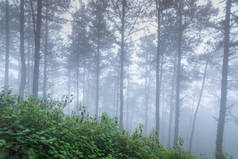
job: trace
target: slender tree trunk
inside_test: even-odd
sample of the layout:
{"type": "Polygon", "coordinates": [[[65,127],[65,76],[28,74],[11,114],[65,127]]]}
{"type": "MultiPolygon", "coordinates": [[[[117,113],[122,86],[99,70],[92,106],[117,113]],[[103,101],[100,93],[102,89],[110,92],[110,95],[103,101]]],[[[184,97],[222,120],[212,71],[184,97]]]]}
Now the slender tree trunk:
{"type": "MultiPolygon", "coordinates": [[[[145,79],[145,84],[144,82],[145,88],[144,87],[145,91],[145,135],[148,135],[148,115],[149,105],[150,89],[151,76],[150,75],[150,66],[146,66],[145,79]]],[[[146,57],[146,63],[150,62],[149,61],[149,55],[147,52],[146,57]]]]}
{"type": "MultiPolygon", "coordinates": [[[[71,94],[71,71],[68,67],[67,71],[68,75],[67,88],[67,92],[69,93],[67,93],[69,97],[71,94]]],[[[70,109],[70,104],[66,107],[68,107],[68,114],[71,114],[70,109]]]]}
{"type": "Polygon", "coordinates": [[[85,102],[87,106],[89,106],[89,102],[90,98],[89,100],[90,94],[90,88],[89,77],[89,73],[87,70],[86,75],[86,81],[87,85],[86,90],[86,102],[85,102]]]}
{"type": "Polygon", "coordinates": [[[31,86],[31,50],[30,45],[30,41],[28,38],[27,43],[27,95],[30,95],[31,93],[31,89],[32,91],[31,86]]]}
{"type": "Polygon", "coordinates": [[[98,30],[97,41],[97,48],[96,63],[96,116],[98,119],[99,111],[99,86],[100,70],[100,37],[99,32],[98,30]]]}
{"type": "Polygon", "coordinates": [[[227,0],[226,3],[226,13],[225,24],[224,51],[223,61],[222,74],[221,90],[220,109],[218,123],[217,129],[216,144],[216,159],[222,159],[222,149],[224,130],[225,120],[226,112],[227,94],[227,85],[228,67],[229,48],[230,36],[230,23],[231,5],[231,0],[227,0]]]}
{"type": "MultiPolygon", "coordinates": [[[[150,77],[147,78],[147,77],[146,76],[147,80],[146,78],[145,85],[145,135],[148,135],[148,116],[149,106],[149,102],[150,98],[149,100],[150,94],[149,95],[150,91],[150,77]]],[[[146,74],[149,76],[151,75],[146,74]]]]}
{"type": "Polygon", "coordinates": [[[84,62],[83,69],[83,90],[82,94],[83,92],[83,97],[82,102],[83,106],[87,105],[85,103],[86,89],[85,79],[86,73],[86,67],[85,69],[86,65],[85,67],[86,64],[84,59],[84,61],[83,64],[84,62]]]}
{"type": "Polygon", "coordinates": [[[125,36],[124,38],[125,28],[125,12],[126,4],[126,0],[122,0],[122,12],[121,25],[122,23],[121,30],[121,44],[120,49],[121,47],[120,64],[121,62],[120,69],[120,122],[119,126],[122,130],[124,128],[123,125],[123,115],[124,107],[123,109],[124,103],[124,95],[123,91],[124,85],[124,40],[125,36]]]}
{"type": "Polygon", "coordinates": [[[43,82],[43,98],[46,99],[47,93],[47,77],[48,61],[48,36],[49,32],[48,25],[48,0],[46,0],[46,17],[45,32],[45,44],[44,59],[44,72],[42,73],[44,73],[43,77],[44,75],[43,79],[44,77],[43,82]]]}
{"type": "Polygon", "coordinates": [[[129,77],[130,65],[128,65],[127,78],[127,83],[126,98],[126,128],[129,128],[129,77]]]}
{"type": "Polygon", "coordinates": [[[68,90],[67,88],[68,92],[68,95],[72,94],[71,93],[71,71],[69,67],[68,70],[68,90]]]}
{"type": "Polygon", "coordinates": [[[34,64],[33,81],[33,95],[36,97],[38,97],[38,90],[39,74],[40,57],[40,47],[41,31],[42,15],[42,0],[37,0],[37,18],[35,34],[35,47],[34,64]]]}
{"type": "Polygon", "coordinates": [[[160,5],[160,1],[156,0],[157,19],[157,47],[156,64],[156,116],[155,114],[156,118],[156,134],[159,138],[160,119],[160,74],[159,76],[160,68],[160,29],[161,25],[160,22],[161,16],[160,5]]]}
{"type": "Polygon", "coordinates": [[[206,63],[204,72],[203,77],[202,84],[199,96],[197,105],[194,115],[192,124],[192,128],[190,136],[189,145],[189,151],[191,154],[193,139],[194,133],[196,124],[197,116],[201,101],[205,85],[206,78],[208,65],[208,58],[206,63]]]}
{"type": "MultiPolygon", "coordinates": [[[[47,93],[47,76],[48,62],[47,55],[44,55],[44,70],[43,75],[44,73],[43,77],[44,75],[43,79],[44,77],[43,82],[43,98],[46,99],[47,93]]],[[[46,48],[45,51],[47,50],[46,48]]]]}
{"type": "MultiPolygon", "coordinates": [[[[79,65],[78,63],[76,70],[76,106],[79,106],[79,65]]],[[[79,61],[78,60],[78,62],[79,62],[79,61]]]]}
{"type": "Polygon", "coordinates": [[[172,85],[171,89],[170,104],[170,111],[169,122],[168,137],[168,144],[169,148],[171,145],[172,129],[172,125],[174,110],[174,100],[175,86],[176,70],[176,57],[174,63],[174,68],[172,78],[171,85],[172,85]]]}
{"type": "Polygon", "coordinates": [[[21,98],[22,100],[24,97],[24,92],[26,84],[26,67],[25,60],[24,43],[24,24],[25,20],[24,15],[24,6],[25,2],[26,1],[22,0],[20,2],[20,49],[21,65],[21,77],[19,91],[19,95],[21,98]]]}
{"type": "Polygon", "coordinates": [[[116,88],[117,93],[116,98],[116,117],[119,118],[119,110],[120,98],[119,100],[120,96],[119,84],[119,80],[116,80],[117,84],[117,90],[116,88]]]}
{"type": "Polygon", "coordinates": [[[117,93],[116,84],[116,79],[113,78],[113,117],[116,117],[116,93],[117,95],[116,91],[117,93]]]}
{"type": "MultiPolygon", "coordinates": [[[[164,74],[163,69],[164,57],[162,51],[160,51],[160,65],[159,70],[160,68],[159,75],[159,90],[160,94],[159,92],[160,98],[159,96],[160,100],[160,110],[161,114],[160,117],[160,121],[164,121],[164,119],[166,116],[166,112],[164,106],[164,85],[162,84],[163,82],[163,72],[164,74]]],[[[164,140],[165,140],[164,134],[165,136],[165,131],[161,130],[160,133],[160,139],[162,143],[163,141],[164,140]]],[[[162,15],[161,18],[162,20],[162,15]]],[[[162,125],[161,127],[163,127],[162,125]]]]}
{"type": "Polygon", "coordinates": [[[9,41],[10,37],[9,32],[9,4],[8,0],[6,0],[6,33],[5,31],[6,35],[6,47],[5,62],[5,75],[4,88],[7,89],[8,89],[9,85],[9,45],[10,45],[9,41]]]}
{"type": "Polygon", "coordinates": [[[174,146],[175,146],[178,140],[179,134],[179,125],[180,107],[180,88],[181,70],[181,59],[182,49],[181,51],[182,43],[182,12],[181,14],[182,7],[181,0],[179,0],[179,7],[177,12],[178,20],[178,38],[177,55],[177,70],[176,87],[176,96],[175,113],[175,123],[174,142],[174,146]]]}

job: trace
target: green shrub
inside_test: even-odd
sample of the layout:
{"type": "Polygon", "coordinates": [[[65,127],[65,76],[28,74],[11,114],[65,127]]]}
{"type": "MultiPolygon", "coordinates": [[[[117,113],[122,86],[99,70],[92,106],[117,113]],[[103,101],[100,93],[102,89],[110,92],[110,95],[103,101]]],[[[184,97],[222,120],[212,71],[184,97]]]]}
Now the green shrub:
{"type": "Polygon", "coordinates": [[[81,107],[75,112],[70,115],[65,115],[62,110],[70,100],[68,97],[64,97],[61,101],[55,101],[51,99],[43,100],[31,97],[27,100],[19,102],[15,96],[10,95],[10,93],[2,92],[0,96],[0,158],[16,158],[36,159],[34,158],[67,159],[75,158],[84,159],[191,159],[195,158],[186,153],[179,147],[175,149],[164,149],[155,136],[143,137],[142,131],[138,130],[134,133],[130,135],[128,132],[120,130],[117,124],[117,119],[112,119],[104,113],[100,120],[100,121],[90,117],[86,113],[85,109],[81,107]]]}

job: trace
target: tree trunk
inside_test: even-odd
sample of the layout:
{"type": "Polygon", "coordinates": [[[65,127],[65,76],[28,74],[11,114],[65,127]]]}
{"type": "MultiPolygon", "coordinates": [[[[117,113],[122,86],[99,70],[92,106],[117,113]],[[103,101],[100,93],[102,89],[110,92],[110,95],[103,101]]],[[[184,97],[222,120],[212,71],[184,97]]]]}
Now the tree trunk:
{"type": "Polygon", "coordinates": [[[156,120],[156,135],[159,137],[160,118],[160,79],[159,75],[160,71],[160,26],[161,28],[160,19],[161,15],[160,6],[160,1],[158,1],[156,0],[157,19],[157,47],[156,64],[156,116],[155,114],[156,120]]]}
{"type": "Polygon", "coordinates": [[[124,41],[125,25],[125,12],[126,4],[126,0],[122,0],[122,15],[121,22],[122,26],[121,27],[121,44],[120,49],[121,47],[120,63],[121,64],[120,67],[120,122],[119,126],[122,130],[123,128],[123,115],[124,107],[123,109],[124,99],[124,95],[123,91],[124,85],[124,41]]]}
{"type": "MultiPolygon", "coordinates": [[[[76,106],[79,106],[79,65],[78,63],[76,70],[76,106]]],[[[78,60],[78,62],[79,62],[79,61],[78,60]]]]}
{"type": "Polygon", "coordinates": [[[223,139],[225,120],[226,111],[227,95],[227,85],[228,67],[229,48],[230,36],[230,23],[231,5],[231,0],[227,0],[226,3],[226,11],[225,26],[224,45],[224,53],[223,60],[222,75],[221,90],[220,109],[218,123],[217,129],[216,144],[216,159],[222,159],[222,149],[223,139]]]}
{"type": "Polygon", "coordinates": [[[83,93],[82,101],[82,105],[85,106],[86,104],[85,105],[86,91],[86,84],[85,80],[86,72],[86,64],[84,59],[83,64],[84,62],[83,67],[83,78],[82,76],[83,80],[83,89],[82,93],[83,93]]]}
{"type": "MultiPolygon", "coordinates": [[[[67,71],[68,75],[67,88],[67,93],[69,97],[71,94],[71,71],[68,67],[67,71]]],[[[68,109],[68,114],[71,114],[70,109],[70,104],[67,105],[68,109]]]]}
{"type": "Polygon", "coordinates": [[[205,84],[207,72],[208,64],[208,58],[206,63],[204,72],[203,77],[202,84],[199,96],[197,105],[194,115],[192,124],[192,128],[190,136],[189,145],[189,152],[191,153],[192,148],[193,138],[194,133],[196,124],[197,116],[201,101],[201,99],[202,97],[205,84]]]}
{"type": "Polygon", "coordinates": [[[68,85],[67,88],[68,86],[67,92],[68,90],[68,95],[71,95],[71,70],[72,69],[68,68],[68,85]]]}
{"type": "MultiPolygon", "coordinates": [[[[145,91],[143,92],[145,92],[144,96],[145,94],[144,98],[145,96],[145,135],[148,135],[148,115],[149,105],[150,89],[151,76],[150,73],[150,66],[146,66],[145,79],[144,87],[145,91]]],[[[149,55],[147,52],[146,57],[146,62],[148,65],[149,59],[149,55]]]]}
{"type": "Polygon", "coordinates": [[[97,48],[96,63],[96,116],[98,119],[99,111],[99,86],[100,70],[100,38],[99,31],[98,29],[97,42],[97,48]]]}
{"type": "Polygon", "coordinates": [[[42,0],[37,0],[37,18],[35,34],[35,47],[34,64],[33,81],[33,95],[36,97],[38,97],[38,88],[39,76],[39,72],[40,56],[40,47],[41,31],[42,15],[42,0]]]}
{"type": "Polygon", "coordinates": [[[45,32],[45,44],[44,59],[44,72],[42,73],[44,73],[43,77],[44,75],[43,79],[44,77],[43,82],[43,98],[46,99],[47,93],[47,77],[48,61],[48,35],[49,31],[48,26],[48,0],[46,0],[46,17],[45,32]]]}
{"type": "MultiPolygon", "coordinates": [[[[164,74],[163,69],[164,57],[162,52],[160,50],[160,62],[159,66],[160,64],[159,70],[160,68],[159,75],[159,100],[160,98],[159,103],[159,105],[161,114],[160,117],[160,121],[164,121],[164,119],[166,116],[166,112],[164,106],[164,93],[165,93],[164,89],[164,85],[162,85],[163,81],[163,72],[164,74]]],[[[165,135],[165,131],[161,130],[160,133],[160,139],[162,143],[165,138],[164,135],[165,135]]],[[[162,17],[161,18],[162,20],[162,17]]]]}
{"type": "Polygon", "coordinates": [[[116,98],[117,90],[117,86],[116,77],[115,80],[113,76],[113,117],[116,117],[116,98]]]}
{"type": "Polygon", "coordinates": [[[129,77],[130,65],[128,65],[127,76],[127,81],[126,96],[126,128],[129,128],[129,84],[130,86],[129,81],[129,77]]]}
{"type": "Polygon", "coordinates": [[[146,77],[147,78],[145,82],[145,135],[148,135],[148,116],[149,106],[149,102],[150,98],[149,100],[150,94],[150,84],[151,80],[150,79],[150,75],[147,76],[149,76],[148,78],[146,77]]]}
{"type": "Polygon", "coordinates": [[[177,70],[176,87],[176,96],[175,113],[175,123],[174,142],[174,146],[175,146],[178,140],[179,130],[179,125],[180,107],[180,90],[181,68],[181,59],[182,49],[181,51],[182,43],[182,12],[181,14],[182,7],[181,0],[179,0],[179,7],[177,12],[178,20],[178,38],[177,55],[177,70]]]}
{"type": "Polygon", "coordinates": [[[120,86],[119,81],[120,80],[116,80],[116,86],[117,84],[116,93],[117,91],[116,96],[116,117],[119,118],[119,108],[120,98],[119,100],[120,96],[119,84],[120,86]]]}
{"type": "Polygon", "coordinates": [[[9,32],[9,4],[8,0],[6,0],[6,33],[5,31],[6,35],[6,47],[5,62],[5,77],[4,86],[5,90],[8,89],[9,85],[9,76],[8,78],[9,74],[9,43],[10,45],[9,40],[10,39],[9,32]]]}
{"type": "Polygon", "coordinates": [[[21,98],[22,100],[24,97],[24,92],[26,84],[26,66],[25,61],[24,44],[24,24],[25,20],[24,15],[24,6],[25,2],[26,1],[22,0],[20,2],[20,49],[21,65],[21,77],[19,91],[19,95],[21,98]]]}
{"type": "Polygon", "coordinates": [[[172,78],[171,85],[172,85],[171,89],[171,93],[169,94],[171,94],[170,101],[170,111],[169,122],[168,137],[168,146],[170,147],[171,142],[172,130],[172,125],[174,110],[174,96],[175,86],[176,70],[176,57],[174,63],[174,68],[172,78]]]}
{"type": "Polygon", "coordinates": [[[30,45],[30,41],[28,38],[27,43],[27,95],[29,96],[31,93],[31,89],[32,91],[31,86],[31,75],[32,77],[31,72],[31,67],[32,69],[31,64],[31,50],[30,45]]]}

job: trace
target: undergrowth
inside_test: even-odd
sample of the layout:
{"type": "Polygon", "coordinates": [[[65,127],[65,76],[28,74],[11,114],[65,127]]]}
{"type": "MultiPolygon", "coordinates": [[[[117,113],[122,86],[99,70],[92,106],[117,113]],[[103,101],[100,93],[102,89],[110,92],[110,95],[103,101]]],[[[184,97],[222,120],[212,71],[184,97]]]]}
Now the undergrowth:
{"type": "Polygon", "coordinates": [[[0,158],[31,159],[43,158],[56,159],[129,159],[193,159],[196,158],[183,151],[182,145],[178,144],[176,148],[170,149],[165,149],[160,143],[156,136],[145,137],[142,135],[142,131],[138,130],[131,134],[124,130],[119,129],[116,118],[113,119],[104,113],[100,119],[101,120],[93,118],[88,115],[83,107],[81,107],[70,115],[64,114],[62,110],[71,99],[65,96],[61,101],[57,101],[50,99],[44,100],[31,97],[24,101],[20,101],[17,97],[8,92],[1,91],[0,96],[0,158]]]}

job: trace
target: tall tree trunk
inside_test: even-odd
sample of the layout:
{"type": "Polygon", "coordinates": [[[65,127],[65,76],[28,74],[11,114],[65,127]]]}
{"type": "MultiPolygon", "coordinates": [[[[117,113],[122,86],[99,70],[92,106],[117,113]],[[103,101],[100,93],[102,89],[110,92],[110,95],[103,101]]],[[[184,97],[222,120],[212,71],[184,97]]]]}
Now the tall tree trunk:
{"type": "Polygon", "coordinates": [[[116,94],[117,90],[117,84],[116,79],[113,78],[113,117],[116,117],[116,96],[117,92],[116,94]]]}
{"type": "Polygon", "coordinates": [[[7,89],[8,89],[9,85],[9,44],[10,46],[9,39],[10,39],[9,32],[9,2],[10,1],[6,0],[6,33],[5,31],[6,35],[6,47],[5,62],[5,75],[4,88],[7,89]]]}
{"type": "Polygon", "coordinates": [[[119,118],[119,110],[120,98],[119,100],[120,96],[120,91],[119,87],[120,83],[119,85],[119,80],[116,80],[116,86],[117,84],[116,93],[117,91],[116,98],[116,117],[119,118]]]}
{"type": "MultiPolygon", "coordinates": [[[[67,71],[68,73],[68,79],[67,83],[68,81],[67,86],[67,92],[69,93],[67,93],[69,97],[71,94],[71,71],[68,67],[67,71]]],[[[70,104],[68,104],[68,114],[71,114],[70,109],[70,104]]]]}
{"type": "MultiPolygon", "coordinates": [[[[47,76],[48,62],[47,55],[45,55],[44,56],[44,66],[43,77],[44,75],[43,80],[43,99],[46,99],[47,93],[47,76]]],[[[46,54],[47,50],[45,47],[45,54],[46,54]]],[[[47,41],[46,39],[45,43],[47,41]]]]}
{"type": "Polygon", "coordinates": [[[96,63],[96,116],[98,119],[99,111],[99,86],[100,70],[100,36],[99,31],[98,29],[97,42],[97,48],[96,63]]]}
{"type": "Polygon", "coordinates": [[[31,52],[30,41],[28,38],[27,43],[27,95],[29,96],[31,93],[31,89],[32,91],[31,86],[31,67],[32,69],[31,64],[31,52]]]}
{"type": "Polygon", "coordinates": [[[87,107],[88,105],[89,107],[90,101],[89,103],[90,97],[90,86],[89,75],[89,71],[87,71],[86,74],[86,86],[87,84],[86,93],[86,103],[85,101],[87,107]]]}
{"type": "Polygon", "coordinates": [[[181,0],[178,1],[179,5],[177,13],[178,21],[178,37],[177,56],[177,70],[176,87],[176,96],[175,113],[175,123],[174,142],[174,146],[175,146],[178,140],[179,130],[179,125],[180,107],[180,88],[181,70],[181,59],[182,49],[181,51],[182,43],[182,12],[181,14],[182,7],[181,0]]]}
{"type": "MultiPolygon", "coordinates": [[[[146,76],[147,80],[146,78],[145,85],[145,135],[148,135],[148,117],[149,105],[149,101],[150,99],[149,100],[150,94],[149,94],[150,92],[150,84],[151,80],[150,82],[150,77],[147,78],[147,77],[146,76]]],[[[150,75],[147,74],[149,77],[150,75]]]]}
{"type": "Polygon", "coordinates": [[[71,93],[71,70],[72,69],[68,68],[68,85],[67,88],[68,86],[67,92],[68,90],[68,95],[72,94],[71,93]]]}
{"type": "Polygon", "coordinates": [[[83,93],[82,101],[82,105],[84,106],[87,104],[85,104],[86,90],[86,83],[85,79],[86,73],[86,64],[84,59],[83,64],[84,62],[83,67],[83,78],[82,76],[83,80],[83,89],[82,93],[83,93]]]}
{"type": "Polygon", "coordinates": [[[226,11],[225,26],[224,45],[223,68],[222,66],[222,77],[221,90],[220,109],[218,123],[217,129],[216,144],[216,159],[222,159],[222,150],[223,139],[225,120],[226,112],[227,94],[227,85],[228,67],[229,48],[230,36],[230,23],[231,5],[231,0],[227,0],[226,3],[226,11]]]}
{"type": "MultiPolygon", "coordinates": [[[[144,87],[145,91],[143,92],[145,92],[144,96],[145,94],[144,98],[145,96],[145,135],[148,135],[148,114],[149,106],[150,88],[151,77],[150,74],[150,66],[146,66],[145,79],[144,87]]],[[[150,62],[149,61],[149,55],[147,52],[146,57],[146,63],[150,62]]]]}
{"type": "Polygon", "coordinates": [[[196,124],[197,116],[201,101],[201,100],[203,93],[205,85],[206,78],[208,65],[208,58],[206,63],[204,72],[203,77],[202,84],[199,96],[197,105],[194,115],[192,124],[192,128],[190,136],[189,145],[189,152],[191,153],[192,148],[193,138],[194,133],[196,124]]]}
{"type": "Polygon", "coordinates": [[[38,97],[38,88],[39,76],[39,72],[40,56],[40,47],[41,31],[42,15],[42,0],[37,0],[37,17],[35,33],[35,47],[34,64],[33,81],[33,95],[36,97],[38,97]]]}
{"type": "Polygon", "coordinates": [[[47,93],[47,77],[48,61],[48,36],[49,32],[48,25],[48,0],[46,0],[46,17],[45,32],[45,44],[44,59],[44,68],[43,75],[44,73],[43,77],[44,75],[43,80],[43,98],[46,99],[47,93]]]}
{"type": "Polygon", "coordinates": [[[156,134],[159,138],[160,119],[160,74],[159,76],[160,70],[160,30],[161,26],[160,22],[161,16],[160,5],[160,1],[156,0],[157,19],[157,47],[156,64],[156,116],[155,114],[156,120],[156,134]]]}
{"type": "MultiPolygon", "coordinates": [[[[160,121],[164,121],[164,119],[166,116],[166,112],[164,106],[164,93],[165,93],[164,89],[164,85],[162,85],[163,81],[163,69],[164,57],[162,51],[160,51],[160,62],[159,66],[160,64],[159,70],[160,68],[159,75],[159,92],[160,92],[159,94],[160,98],[159,96],[160,101],[159,99],[160,107],[159,105],[161,114],[160,117],[160,121]]],[[[160,138],[161,142],[164,142],[162,141],[166,139],[165,138],[164,136],[166,132],[162,130],[160,132],[160,138]]],[[[162,20],[162,15],[161,18],[162,20]]]]}
{"type": "MultiPolygon", "coordinates": [[[[78,63],[76,70],[76,106],[79,106],[79,65],[78,63]]],[[[79,62],[79,61],[78,60],[78,62],[79,62]]]]}
{"type": "Polygon", "coordinates": [[[175,86],[176,70],[176,57],[174,61],[174,66],[172,78],[171,85],[172,85],[171,89],[170,104],[170,111],[169,122],[168,137],[168,144],[169,148],[171,145],[172,129],[172,125],[174,110],[174,100],[175,86]]]}
{"type": "Polygon", "coordinates": [[[26,1],[22,0],[20,2],[20,49],[21,65],[21,77],[19,91],[19,95],[23,100],[24,96],[24,92],[26,84],[26,65],[25,61],[24,44],[24,24],[25,20],[24,15],[24,6],[25,2],[26,1]]]}
{"type": "Polygon", "coordinates": [[[129,123],[129,84],[130,86],[129,81],[129,77],[130,65],[128,65],[127,75],[126,79],[127,77],[127,81],[126,96],[126,128],[129,128],[129,125],[128,127],[129,123]]]}
{"type": "Polygon", "coordinates": [[[123,115],[124,107],[123,109],[124,103],[124,95],[123,91],[124,85],[124,45],[125,39],[124,35],[125,31],[125,12],[126,4],[126,0],[122,0],[122,12],[121,25],[122,23],[121,30],[121,44],[120,49],[121,47],[120,63],[121,64],[120,67],[120,121],[119,126],[122,130],[123,128],[123,115]]]}

